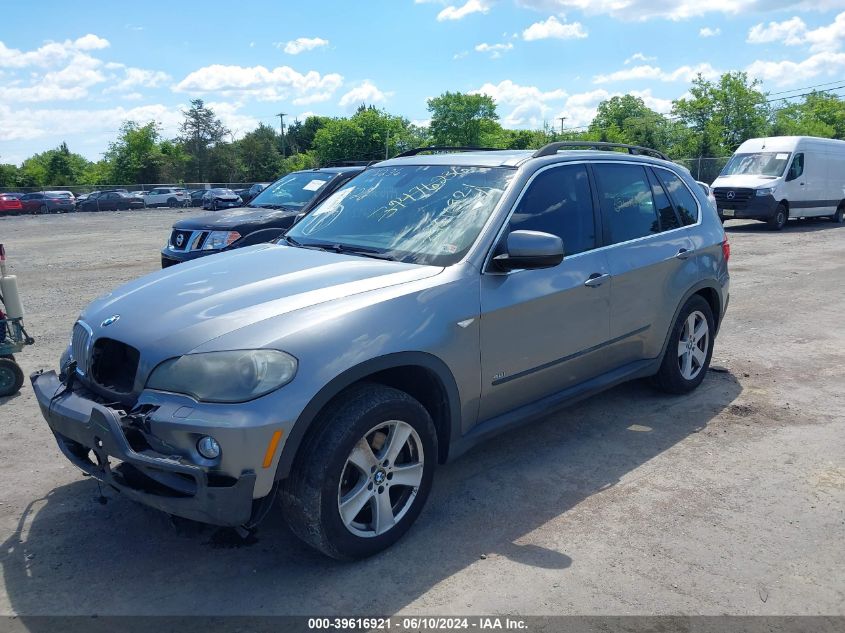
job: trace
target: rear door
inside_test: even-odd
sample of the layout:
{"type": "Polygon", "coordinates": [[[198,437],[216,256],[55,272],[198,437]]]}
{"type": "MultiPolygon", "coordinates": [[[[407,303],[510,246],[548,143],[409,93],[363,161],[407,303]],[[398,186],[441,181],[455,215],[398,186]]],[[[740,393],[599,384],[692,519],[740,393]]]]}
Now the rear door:
{"type": "MultiPolygon", "coordinates": [[[[684,294],[699,279],[698,267],[689,233],[674,207],[662,183],[648,165],[631,162],[606,162],[593,165],[601,207],[607,258],[612,279],[611,296],[610,339],[607,356],[615,367],[640,360],[654,358],[659,355],[675,313],[684,294]]],[[[693,196],[694,213],[701,214],[693,196]]],[[[680,186],[687,186],[679,179],[680,186]]]]}
{"type": "Polygon", "coordinates": [[[608,367],[601,350],[609,338],[610,281],[604,252],[596,247],[600,244],[600,225],[586,164],[567,164],[546,167],[533,177],[517,204],[499,243],[503,243],[512,230],[542,231],[560,236],[564,243],[565,259],[556,267],[540,270],[516,270],[506,274],[485,272],[480,281],[481,318],[480,325],[482,377],[482,396],[479,415],[482,421],[507,412],[600,374],[608,367]]]}

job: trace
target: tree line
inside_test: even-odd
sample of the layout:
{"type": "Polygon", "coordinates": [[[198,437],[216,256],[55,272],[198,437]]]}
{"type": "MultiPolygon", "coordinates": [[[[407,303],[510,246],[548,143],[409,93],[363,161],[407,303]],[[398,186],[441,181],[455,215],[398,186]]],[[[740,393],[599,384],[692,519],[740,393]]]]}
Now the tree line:
{"type": "Polygon", "coordinates": [[[745,139],[762,136],[805,135],[845,139],[845,100],[827,91],[811,91],[797,100],[773,99],[760,89],[760,84],[742,72],[730,72],[711,82],[700,75],[691,84],[688,96],[673,101],[670,115],[663,115],[647,107],[642,98],[630,94],[612,97],[600,103],[593,121],[583,128],[556,130],[546,124],[543,129],[517,130],[502,128],[494,100],[488,95],[446,92],[426,102],[432,119],[428,128],[415,125],[407,119],[364,104],[350,117],[310,116],[287,126],[283,134],[263,123],[237,140],[203,100],[193,100],[185,111],[177,138],[164,138],[159,123],[126,121],[99,161],[90,161],[69,149],[64,141],[56,148],[29,157],[19,166],[0,163],[0,188],[84,185],[91,186],[122,183],[251,182],[269,181],[287,172],[348,160],[380,160],[410,148],[429,145],[456,145],[518,149],[535,148],[557,140],[609,141],[654,147],[675,159],[729,156],[745,139]]]}

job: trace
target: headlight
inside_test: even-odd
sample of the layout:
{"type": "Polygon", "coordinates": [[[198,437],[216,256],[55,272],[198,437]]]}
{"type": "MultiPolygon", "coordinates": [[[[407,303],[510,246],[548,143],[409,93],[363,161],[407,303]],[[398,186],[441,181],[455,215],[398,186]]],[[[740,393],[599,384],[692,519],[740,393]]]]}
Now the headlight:
{"type": "Polygon", "coordinates": [[[239,350],[190,354],[162,362],[154,369],[147,382],[147,388],[184,394],[205,402],[231,403],[248,401],[267,394],[290,382],[296,374],[297,360],[289,354],[275,350],[239,350]]]}
{"type": "Polygon", "coordinates": [[[757,189],[756,191],[756,195],[759,196],[764,196],[773,195],[776,188],[772,187],[771,188],[767,188],[757,189]]]}
{"type": "Polygon", "coordinates": [[[217,250],[226,247],[241,237],[239,233],[235,231],[214,231],[209,234],[204,243],[202,250],[217,250]]]}

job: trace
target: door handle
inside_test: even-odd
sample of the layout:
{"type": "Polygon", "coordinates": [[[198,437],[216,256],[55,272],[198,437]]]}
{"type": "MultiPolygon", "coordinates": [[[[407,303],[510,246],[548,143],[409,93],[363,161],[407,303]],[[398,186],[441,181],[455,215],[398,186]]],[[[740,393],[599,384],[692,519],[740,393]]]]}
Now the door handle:
{"type": "Polygon", "coordinates": [[[585,286],[592,288],[596,288],[602,285],[606,280],[610,278],[610,274],[593,273],[584,283],[585,286]]]}
{"type": "Polygon", "coordinates": [[[693,251],[689,250],[685,248],[680,248],[675,257],[680,260],[685,260],[689,258],[693,251]]]}

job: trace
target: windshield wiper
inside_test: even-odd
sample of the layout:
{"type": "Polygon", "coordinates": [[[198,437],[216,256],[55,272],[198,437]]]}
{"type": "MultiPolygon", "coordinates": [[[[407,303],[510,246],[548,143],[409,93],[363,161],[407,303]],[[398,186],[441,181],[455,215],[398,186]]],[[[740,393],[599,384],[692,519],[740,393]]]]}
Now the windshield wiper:
{"type": "Polygon", "coordinates": [[[284,238],[287,242],[295,246],[303,248],[308,248],[343,254],[347,254],[358,255],[382,260],[395,261],[393,257],[377,250],[368,247],[347,245],[336,243],[323,243],[315,242],[301,243],[289,236],[285,235],[284,238]]]}
{"type": "Polygon", "coordinates": [[[250,204],[247,206],[254,208],[264,208],[275,209],[290,210],[294,210],[290,207],[285,205],[270,203],[262,203],[256,205],[250,204]]]}

